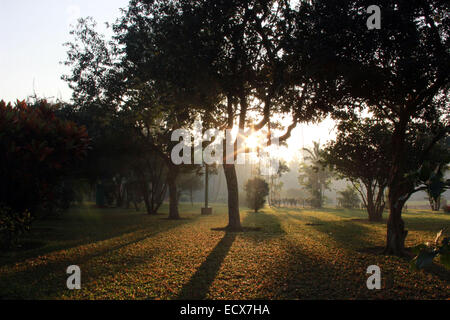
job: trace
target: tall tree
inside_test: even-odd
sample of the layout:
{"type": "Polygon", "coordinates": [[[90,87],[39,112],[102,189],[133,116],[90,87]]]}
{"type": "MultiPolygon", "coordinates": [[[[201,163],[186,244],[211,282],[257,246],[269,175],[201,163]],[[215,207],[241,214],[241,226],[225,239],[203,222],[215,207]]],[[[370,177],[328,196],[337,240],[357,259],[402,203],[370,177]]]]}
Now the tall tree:
{"type": "MultiPolygon", "coordinates": [[[[281,143],[287,139],[298,121],[305,120],[315,114],[308,106],[306,97],[310,89],[307,82],[294,84],[289,78],[289,66],[284,59],[283,42],[292,30],[290,8],[288,1],[268,1],[240,0],[200,1],[184,0],[174,1],[162,0],[149,2],[134,0],[130,4],[125,17],[116,29],[122,31],[121,43],[126,46],[126,54],[140,81],[146,83],[151,79],[169,86],[173,90],[179,92],[185,102],[190,101],[190,109],[196,109],[208,123],[222,130],[231,129],[236,125],[242,132],[259,130],[270,123],[270,116],[276,112],[291,114],[294,121],[280,138],[281,143]],[[292,113],[292,107],[295,103],[298,107],[292,113]]],[[[239,210],[238,185],[235,165],[227,160],[224,152],[224,171],[227,183],[229,219],[228,229],[241,230],[239,210]]],[[[234,159],[238,150],[236,142],[234,159]]]]}
{"type": "Polygon", "coordinates": [[[281,188],[283,184],[281,181],[279,181],[283,174],[287,173],[290,169],[287,164],[285,160],[278,160],[280,161],[277,172],[273,172],[268,176],[269,184],[269,196],[268,198],[269,202],[269,206],[272,206],[276,204],[274,203],[279,203],[281,199],[281,188]]]}
{"type": "Polygon", "coordinates": [[[384,194],[388,181],[390,158],[390,132],[386,124],[372,119],[354,119],[346,121],[341,121],[337,126],[337,137],[335,141],[331,141],[324,150],[324,162],[331,166],[334,171],[344,178],[349,180],[358,191],[367,210],[370,221],[381,221],[385,205],[384,198],[384,194]]]}
{"type": "Polygon", "coordinates": [[[299,183],[305,187],[311,195],[309,201],[312,206],[316,208],[322,208],[325,201],[325,197],[324,193],[327,188],[328,190],[331,182],[331,172],[323,163],[323,151],[320,147],[319,142],[313,141],[313,148],[303,148],[303,151],[307,153],[307,157],[304,157],[304,162],[299,169],[299,183]]]}
{"type": "Polygon", "coordinates": [[[391,137],[391,164],[388,181],[389,195],[389,212],[385,253],[390,254],[403,255],[407,232],[402,216],[402,208],[409,197],[419,185],[418,175],[407,171],[405,149],[412,124],[423,123],[428,127],[428,133],[432,135],[420,149],[416,171],[420,168],[420,164],[430,160],[430,151],[437,142],[449,134],[450,127],[449,86],[450,54],[448,50],[449,32],[449,2],[440,0],[423,1],[413,0],[379,1],[382,25],[380,30],[368,30],[366,22],[368,18],[367,9],[373,2],[362,0],[326,1],[314,1],[309,8],[309,18],[299,15],[299,24],[312,26],[308,31],[311,36],[305,37],[304,29],[298,29],[298,39],[294,39],[293,48],[300,50],[308,48],[310,55],[301,61],[308,65],[311,72],[320,84],[322,93],[320,101],[329,105],[335,116],[345,116],[356,107],[369,110],[375,116],[389,121],[393,127],[391,137]]]}
{"type": "Polygon", "coordinates": [[[83,101],[82,107],[90,110],[96,107],[108,116],[99,119],[101,121],[112,117],[129,129],[128,133],[139,139],[141,144],[147,149],[143,153],[156,155],[164,162],[168,169],[166,177],[169,193],[169,218],[175,219],[179,218],[176,180],[180,171],[171,160],[171,151],[175,143],[171,141],[171,135],[174,130],[187,126],[192,123],[194,118],[190,109],[185,107],[188,103],[182,102],[185,95],[176,90],[169,87],[164,82],[155,80],[137,55],[133,55],[133,41],[139,42],[140,38],[126,32],[133,22],[126,13],[121,22],[114,26],[115,35],[109,43],[95,31],[95,23],[90,19],[81,19],[73,34],[76,40],[67,44],[69,48],[67,60],[65,64],[72,67],[71,74],[64,77],[74,91],[73,96],[73,101],[83,101]]]}

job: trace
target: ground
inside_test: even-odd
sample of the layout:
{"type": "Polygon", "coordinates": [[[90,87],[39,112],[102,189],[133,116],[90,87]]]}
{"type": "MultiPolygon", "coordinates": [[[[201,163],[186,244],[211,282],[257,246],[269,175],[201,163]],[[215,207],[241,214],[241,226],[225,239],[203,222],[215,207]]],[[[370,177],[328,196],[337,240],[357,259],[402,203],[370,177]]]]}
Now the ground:
{"type": "MultiPolygon", "coordinates": [[[[176,221],[166,220],[167,207],[162,208],[161,215],[151,216],[131,210],[117,209],[96,209],[91,204],[75,208],[59,218],[36,223],[32,232],[23,242],[23,248],[9,253],[0,253],[0,298],[41,299],[434,299],[448,299],[450,290],[450,273],[438,264],[425,271],[416,272],[408,270],[408,259],[379,254],[385,241],[386,223],[368,223],[364,211],[327,209],[322,210],[278,209],[265,208],[259,213],[242,210],[242,222],[250,231],[239,233],[228,233],[214,229],[227,224],[226,206],[214,204],[214,215],[201,217],[199,206],[182,204],[180,210],[183,219],[176,221]],[[66,267],[77,264],[81,269],[82,289],[71,291],[66,288],[66,267]],[[366,269],[369,265],[379,265],[382,275],[382,290],[368,290],[366,269]]],[[[404,217],[409,232],[406,243],[408,247],[431,240],[442,227],[450,225],[450,215],[422,210],[408,210],[404,217]]]]}

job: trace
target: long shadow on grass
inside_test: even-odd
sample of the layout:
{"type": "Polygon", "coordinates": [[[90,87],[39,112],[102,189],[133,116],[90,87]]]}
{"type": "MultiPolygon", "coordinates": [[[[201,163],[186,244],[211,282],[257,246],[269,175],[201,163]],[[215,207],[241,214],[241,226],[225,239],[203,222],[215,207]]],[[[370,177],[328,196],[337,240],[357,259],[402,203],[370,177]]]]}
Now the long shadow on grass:
{"type": "MultiPolygon", "coordinates": [[[[319,259],[304,248],[301,242],[297,242],[288,237],[283,240],[283,245],[279,248],[284,252],[280,261],[275,260],[273,265],[261,276],[261,287],[257,290],[259,291],[257,299],[328,299],[348,298],[352,297],[348,291],[348,285],[346,281],[355,281],[349,276],[343,275],[344,280],[338,280],[338,276],[343,270],[326,259],[319,259]],[[334,288],[338,283],[343,288],[334,288]]],[[[281,222],[286,218],[290,219],[292,218],[300,220],[302,224],[312,222],[316,222],[324,225],[329,222],[301,215],[290,214],[291,209],[282,210],[281,214],[260,213],[248,214],[243,224],[255,224],[262,227],[262,231],[258,233],[245,233],[241,236],[246,237],[252,240],[266,240],[267,238],[282,237],[286,234],[285,230],[281,228],[281,222]]],[[[365,274],[365,270],[361,269],[360,273],[364,278],[365,274]]],[[[365,283],[363,279],[359,283],[365,283]]],[[[311,239],[307,241],[316,241],[311,239]]]]}
{"type": "Polygon", "coordinates": [[[227,232],[198,269],[192,277],[189,282],[184,285],[176,299],[189,299],[200,300],[205,299],[211,285],[218,273],[223,262],[236,238],[237,233],[227,232]]]}
{"type": "MultiPolygon", "coordinates": [[[[34,265],[29,267],[25,270],[17,272],[12,272],[6,275],[2,275],[0,285],[0,297],[9,299],[16,298],[22,299],[35,298],[39,298],[51,296],[65,289],[65,283],[61,280],[66,278],[65,271],[68,266],[73,264],[80,265],[84,264],[90,260],[102,256],[107,255],[113,252],[153,237],[160,233],[193,221],[194,219],[189,220],[185,219],[176,221],[160,227],[156,230],[143,231],[143,235],[139,237],[122,241],[122,243],[115,244],[100,249],[89,251],[88,250],[75,252],[73,256],[63,255],[60,259],[51,261],[47,263],[34,265]],[[52,288],[46,292],[41,292],[44,282],[46,287],[52,288]],[[39,281],[35,282],[38,277],[39,281]],[[13,291],[9,290],[14,287],[13,291]]],[[[130,262],[127,262],[129,268],[134,264],[130,262]]],[[[96,272],[94,271],[89,273],[92,277],[96,272]]],[[[140,263],[139,258],[135,263],[140,263]]],[[[100,275],[101,267],[98,271],[100,275]]]]}
{"type": "Polygon", "coordinates": [[[255,231],[251,231],[242,233],[241,236],[252,241],[259,242],[273,238],[284,236],[286,233],[281,226],[280,219],[275,214],[267,213],[263,210],[259,212],[249,212],[242,221],[243,227],[258,228],[259,230],[255,231]]]}
{"type": "Polygon", "coordinates": [[[191,299],[198,300],[205,299],[209,291],[210,287],[220,270],[221,266],[238,234],[243,237],[256,241],[273,237],[284,235],[285,231],[282,229],[278,218],[271,214],[270,215],[262,211],[257,213],[253,212],[249,212],[243,220],[242,224],[244,228],[244,232],[234,233],[236,232],[226,232],[224,236],[191,278],[189,282],[184,285],[176,299],[191,299]]]}
{"type": "Polygon", "coordinates": [[[427,217],[419,216],[415,217],[412,215],[404,215],[403,218],[405,222],[405,227],[410,230],[417,231],[426,231],[437,232],[443,228],[450,226],[450,220],[443,217],[442,218],[438,217],[427,217]]]}
{"type": "MultiPolygon", "coordinates": [[[[133,240],[124,246],[138,242],[159,233],[189,222],[198,218],[198,216],[176,220],[172,220],[167,223],[161,224],[155,219],[168,220],[163,218],[167,214],[148,215],[144,213],[137,214],[132,210],[111,208],[113,209],[95,209],[94,214],[98,216],[90,217],[78,215],[76,210],[92,210],[91,208],[85,207],[74,208],[72,213],[58,219],[54,219],[39,221],[32,229],[30,233],[20,241],[30,247],[29,250],[20,249],[7,252],[0,251],[0,266],[22,262],[28,259],[49,254],[56,251],[67,250],[80,246],[87,245],[119,237],[130,235],[134,233],[143,234],[137,241],[133,240]],[[31,247],[37,243],[41,245],[31,247]]],[[[116,250],[114,247],[109,251],[116,250]]],[[[119,250],[122,246],[117,247],[119,250]]]]}
{"type": "Polygon", "coordinates": [[[352,248],[371,245],[369,240],[371,229],[359,223],[354,223],[349,220],[335,221],[321,220],[319,213],[317,217],[304,217],[291,214],[287,214],[288,217],[299,220],[303,222],[308,221],[307,226],[327,235],[336,241],[340,243],[345,247],[352,247],[352,248]]]}

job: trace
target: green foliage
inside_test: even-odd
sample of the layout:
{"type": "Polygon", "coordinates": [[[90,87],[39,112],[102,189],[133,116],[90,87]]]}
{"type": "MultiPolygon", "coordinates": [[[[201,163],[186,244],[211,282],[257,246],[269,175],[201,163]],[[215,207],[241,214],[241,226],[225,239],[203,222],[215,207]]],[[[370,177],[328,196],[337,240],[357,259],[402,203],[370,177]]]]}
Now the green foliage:
{"type": "Polygon", "coordinates": [[[259,209],[263,208],[266,201],[266,198],[269,193],[269,185],[265,180],[258,177],[248,180],[244,187],[246,194],[246,198],[248,207],[252,209],[257,213],[259,209]]]}
{"type": "Polygon", "coordinates": [[[15,107],[2,101],[0,105],[0,155],[2,166],[0,170],[0,201],[16,212],[22,212],[29,210],[32,215],[36,213],[37,206],[43,200],[50,201],[54,200],[54,192],[53,188],[62,177],[70,173],[70,170],[75,168],[79,161],[85,157],[88,149],[89,139],[85,128],[79,127],[74,123],[56,117],[54,111],[58,106],[51,105],[44,101],[38,102],[34,105],[28,105],[24,102],[18,102],[15,107]]]}
{"type": "Polygon", "coordinates": [[[314,142],[314,146],[312,150],[306,148],[302,149],[309,155],[304,160],[309,161],[301,164],[299,168],[299,183],[305,187],[309,193],[310,197],[308,201],[313,208],[320,208],[324,205],[325,199],[324,193],[327,188],[328,190],[331,182],[332,173],[327,167],[323,165],[323,150],[321,150],[318,142],[314,142]]]}
{"type": "Polygon", "coordinates": [[[433,243],[428,242],[414,247],[412,251],[417,255],[410,263],[410,268],[413,270],[419,270],[429,266],[433,263],[434,258],[438,257],[441,264],[448,269],[450,269],[450,246],[448,237],[443,238],[439,244],[440,239],[443,235],[445,228],[437,234],[435,239],[433,243]]]}
{"type": "Polygon", "coordinates": [[[427,187],[426,191],[429,197],[430,203],[433,210],[438,211],[440,204],[441,196],[446,190],[450,189],[450,179],[445,180],[444,176],[444,172],[448,169],[447,165],[443,166],[442,164],[437,166],[435,170],[430,174],[428,179],[425,183],[427,187]]]}
{"type": "Polygon", "coordinates": [[[390,134],[389,125],[385,122],[368,118],[359,118],[355,117],[344,121],[340,121],[337,126],[338,130],[336,140],[329,142],[324,151],[323,157],[326,164],[341,177],[349,180],[361,195],[363,203],[367,210],[369,215],[369,219],[379,220],[385,207],[384,194],[388,182],[390,157],[390,134]]]}
{"type": "Polygon", "coordinates": [[[318,0],[302,5],[296,18],[299,28],[295,28],[292,47],[285,49],[296,58],[298,66],[310,66],[310,73],[314,78],[313,82],[320,88],[315,97],[323,104],[330,106],[329,110],[336,118],[350,119],[363,111],[378,119],[391,123],[394,127],[390,135],[391,152],[388,181],[390,208],[390,213],[394,218],[388,220],[389,239],[386,243],[386,251],[398,255],[403,255],[404,240],[407,234],[401,217],[404,204],[417,187],[415,180],[408,177],[409,173],[414,172],[427,160],[432,159],[429,153],[435,144],[450,134],[449,84],[450,56],[448,49],[449,20],[446,14],[450,7],[448,1],[439,0],[419,1],[397,0],[381,0],[377,3],[382,9],[382,27],[378,30],[368,30],[366,25],[368,0],[318,0]],[[410,153],[406,152],[409,138],[416,138],[417,134],[413,132],[415,125],[421,125],[429,138],[421,141],[416,139],[415,167],[408,167],[410,153]]]}
{"type": "Polygon", "coordinates": [[[33,104],[18,101],[16,106],[0,101],[0,161],[2,165],[0,169],[0,202],[10,210],[9,216],[20,217],[19,220],[9,220],[3,226],[11,226],[15,235],[18,228],[14,221],[23,221],[22,215],[29,214],[33,217],[49,214],[58,204],[64,194],[61,185],[63,178],[71,175],[81,161],[86,155],[88,149],[89,139],[85,128],[78,126],[72,122],[58,118],[54,113],[58,106],[49,104],[45,101],[39,101],[33,104]]]}
{"type": "Polygon", "coordinates": [[[15,245],[19,237],[30,230],[31,223],[32,219],[29,211],[26,211],[21,213],[15,212],[9,208],[0,204],[0,249],[10,249],[14,245],[15,245]]]}
{"type": "Polygon", "coordinates": [[[346,186],[348,187],[344,190],[343,191],[339,191],[340,197],[338,197],[338,203],[341,207],[350,209],[355,208],[359,208],[361,200],[360,199],[357,192],[354,187],[350,186],[346,186]]]}
{"type": "Polygon", "coordinates": [[[329,142],[323,153],[324,163],[328,164],[343,177],[355,181],[359,180],[364,181],[376,182],[381,186],[386,186],[388,178],[388,172],[387,168],[390,161],[389,157],[390,153],[390,127],[387,123],[368,118],[356,118],[345,121],[338,122],[337,128],[338,132],[336,140],[329,142]]]}

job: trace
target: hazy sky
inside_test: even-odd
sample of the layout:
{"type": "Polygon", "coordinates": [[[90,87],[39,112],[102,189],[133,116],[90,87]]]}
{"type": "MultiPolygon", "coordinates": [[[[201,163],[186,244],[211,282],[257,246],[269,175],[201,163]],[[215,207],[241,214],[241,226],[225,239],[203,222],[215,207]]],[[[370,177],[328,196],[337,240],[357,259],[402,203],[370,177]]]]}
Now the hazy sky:
{"type": "Polygon", "coordinates": [[[0,99],[7,101],[14,101],[18,99],[25,99],[35,91],[39,97],[58,97],[68,100],[71,95],[70,90],[64,81],[60,80],[61,75],[65,72],[65,67],[58,63],[64,61],[66,57],[66,50],[62,45],[71,39],[69,33],[71,25],[81,16],[92,16],[98,23],[99,27],[103,28],[103,22],[111,22],[120,15],[119,8],[126,7],[129,0],[0,0],[0,99]]]}
{"type": "MultiPolygon", "coordinates": [[[[112,22],[121,15],[119,8],[125,8],[129,0],[0,0],[0,99],[7,101],[23,100],[35,92],[38,97],[55,98],[70,100],[71,92],[66,83],[60,79],[63,74],[68,73],[66,67],[58,63],[66,59],[66,49],[63,44],[72,39],[68,32],[71,30],[70,25],[76,23],[77,18],[91,16],[97,21],[98,31],[105,32],[104,22],[112,22]]],[[[308,146],[314,140],[320,140],[323,144],[330,137],[329,133],[333,125],[333,121],[327,121],[317,126],[305,125],[296,129],[288,141],[289,147],[285,158],[292,158],[303,145],[308,146]]]]}

